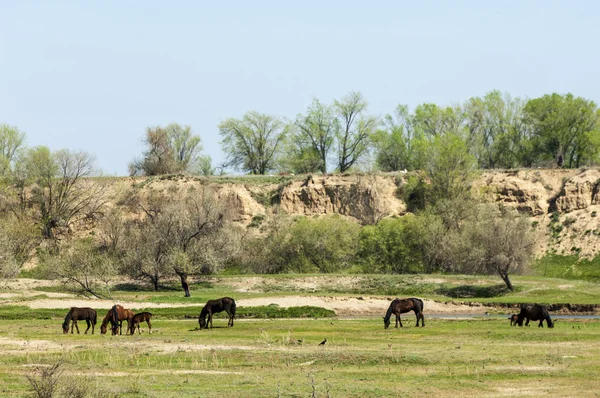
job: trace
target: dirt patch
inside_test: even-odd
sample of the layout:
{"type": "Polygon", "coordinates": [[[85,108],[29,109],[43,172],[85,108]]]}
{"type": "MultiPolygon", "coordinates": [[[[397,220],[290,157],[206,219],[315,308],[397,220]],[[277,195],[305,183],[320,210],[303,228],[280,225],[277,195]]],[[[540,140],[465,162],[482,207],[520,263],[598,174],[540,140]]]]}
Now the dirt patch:
{"type": "MultiPolygon", "coordinates": [[[[339,316],[377,316],[383,314],[388,308],[392,298],[370,297],[308,296],[282,296],[276,297],[241,299],[236,301],[239,307],[250,306],[267,306],[271,304],[275,304],[281,307],[310,306],[320,307],[332,310],[339,316]]],[[[32,308],[44,308],[48,309],[78,307],[92,307],[98,309],[110,309],[116,302],[108,300],[86,299],[71,299],[67,300],[53,299],[41,299],[32,301],[21,302],[18,304],[28,306],[32,308]]],[[[430,300],[424,300],[424,314],[482,314],[486,312],[484,308],[451,303],[441,303],[430,300]]],[[[128,302],[118,302],[126,308],[160,308],[193,307],[201,306],[201,303],[190,304],[176,303],[128,302]]]]}
{"type": "Polygon", "coordinates": [[[2,354],[22,354],[24,350],[29,353],[36,352],[42,352],[62,350],[66,349],[64,346],[47,340],[33,340],[13,339],[5,337],[0,337],[0,345],[4,346],[8,346],[7,349],[2,349],[2,354]],[[11,349],[10,345],[11,346],[16,347],[11,349]]]}
{"type": "MultiPolygon", "coordinates": [[[[366,316],[371,315],[376,316],[384,314],[391,302],[391,298],[363,297],[311,296],[288,296],[284,297],[255,298],[238,300],[238,306],[266,306],[272,304],[276,304],[282,307],[303,306],[315,306],[333,310],[339,316],[366,316]]],[[[483,314],[485,310],[481,308],[449,303],[441,303],[430,300],[424,300],[424,310],[425,314],[483,314]]]]}

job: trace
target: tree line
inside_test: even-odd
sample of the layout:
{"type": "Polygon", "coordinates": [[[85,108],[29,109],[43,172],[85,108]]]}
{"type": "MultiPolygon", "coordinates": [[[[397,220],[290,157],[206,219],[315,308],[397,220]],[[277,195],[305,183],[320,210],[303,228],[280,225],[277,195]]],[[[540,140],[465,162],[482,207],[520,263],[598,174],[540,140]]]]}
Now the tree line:
{"type": "MultiPolygon", "coordinates": [[[[463,104],[446,107],[422,103],[411,113],[406,106],[398,106],[394,114],[381,118],[368,114],[367,102],[360,93],[352,93],[328,105],[315,99],[308,109],[291,121],[250,111],[240,119],[226,119],[219,126],[227,162],[219,168],[230,167],[253,174],[276,172],[305,173],[373,169],[385,171],[416,170],[398,190],[412,214],[398,219],[375,220],[375,224],[362,226],[340,217],[309,218],[288,216],[275,212],[263,223],[260,217],[247,229],[231,221],[226,204],[207,187],[192,193],[175,192],[142,194],[136,189],[123,193],[116,206],[107,206],[107,180],[86,178],[97,174],[93,154],[65,149],[53,151],[44,146],[26,147],[24,133],[14,126],[0,125],[0,250],[0,275],[14,276],[35,255],[48,275],[65,280],[84,294],[98,295],[116,274],[147,281],[157,290],[165,277],[178,276],[186,295],[190,295],[187,276],[211,273],[230,267],[241,272],[450,272],[498,274],[511,290],[510,274],[526,267],[534,251],[530,223],[506,209],[472,198],[469,189],[475,169],[543,166],[578,167],[599,162],[598,109],[594,102],[570,95],[551,94],[524,102],[494,90],[481,98],[472,98],[463,104]],[[77,223],[99,227],[98,236],[63,240],[77,223]]],[[[153,175],[179,173],[210,175],[219,171],[202,152],[201,140],[189,127],[174,123],[146,129],[144,153],[129,164],[132,175],[153,175]]]]}
{"type": "Polygon", "coordinates": [[[231,168],[242,172],[261,175],[274,172],[288,173],[345,172],[352,168],[387,171],[424,170],[439,167],[434,163],[441,151],[452,151],[454,158],[467,168],[565,167],[575,168],[598,163],[600,151],[599,123],[600,111],[594,102],[571,94],[551,94],[525,101],[494,90],[481,97],[474,97],[461,104],[441,106],[431,103],[420,104],[412,112],[406,105],[399,105],[392,114],[381,117],[368,113],[368,102],[360,92],[353,92],[327,105],[317,99],[293,120],[253,111],[248,112],[240,118],[229,118],[218,125],[226,160],[215,168],[208,157],[201,154],[200,136],[191,134],[190,126],[169,125],[149,128],[144,139],[146,149],[140,158],[130,162],[130,173],[150,175],[169,173],[188,172],[208,175],[231,168]]]}

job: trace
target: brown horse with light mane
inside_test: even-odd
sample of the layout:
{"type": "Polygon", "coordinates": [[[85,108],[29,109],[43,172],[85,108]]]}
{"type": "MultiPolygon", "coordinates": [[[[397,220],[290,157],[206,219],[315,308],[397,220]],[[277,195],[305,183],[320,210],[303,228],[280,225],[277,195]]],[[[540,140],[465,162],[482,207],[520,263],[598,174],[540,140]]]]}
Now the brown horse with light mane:
{"type": "Polygon", "coordinates": [[[90,323],[92,328],[92,334],[94,334],[94,329],[97,322],[97,315],[96,311],[90,308],[86,307],[82,308],[72,307],[66,316],[62,325],[63,333],[67,335],[69,328],[69,322],[72,322],[71,327],[71,332],[73,335],[73,328],[76,327],[78,335],[80,332],[77,323],[78,320],[85,320],[87,324],[87,328],[84,333],[86,335],[90,327],[90,323]]]}
{"type": "Polygon", "coordinates": [[[417,322],[416,326],[419,327],[419,320],[421,320],[421,326],[424,327],[423,305],[423,301],[421,299],[415,298],[400,299],[396,298],[392,302],[389,307],[385,316],[383,317],[384,321],[384,326],[386,330],[390,325],[390,319],[392,314],[396,314],[396,323],[395,327],[398,328],[398,323],[400,323],[400,327],[403,327],[401,320],[400,314],[405,313],[410,311],[414,311],[416,315],[417,322]]]}
{"type": "Polygon", "coordinates": [[[145,321],[148,326],[149,334],[151,334],[151,320],[152,314],[149,312],[142,312],[134,315],[131,319],[129,325],[129,331],[132,336],[135,332],[136,326],[139,334],[141,334],[140,323],[145,321]]]}
{"type": "Polygon", "coordinates": [[[122,334],[122,322],[127,319],[128,327],[131,323],[131,319],[135,314],[130,310],[126,309],[120,305],[114,305],[107,313],[102,322],[101,327],[101,334],[106,334],[107,330],[108,323],[111,322],[111,327],[112,335],[122,334]],[[117,333],[117,329],[119,329],[119,333],[117,333]]]}

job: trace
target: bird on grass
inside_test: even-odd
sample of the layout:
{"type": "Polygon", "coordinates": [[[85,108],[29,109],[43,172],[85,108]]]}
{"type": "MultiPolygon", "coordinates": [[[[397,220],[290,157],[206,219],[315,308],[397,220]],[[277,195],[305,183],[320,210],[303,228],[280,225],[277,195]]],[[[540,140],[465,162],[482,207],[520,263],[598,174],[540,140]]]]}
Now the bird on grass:
{"type": "Polygon", "coordinates": [[[326,344],[327,340],[328,339],[324,339],[319,345],[319,346],[324,345],[326,344]]]}

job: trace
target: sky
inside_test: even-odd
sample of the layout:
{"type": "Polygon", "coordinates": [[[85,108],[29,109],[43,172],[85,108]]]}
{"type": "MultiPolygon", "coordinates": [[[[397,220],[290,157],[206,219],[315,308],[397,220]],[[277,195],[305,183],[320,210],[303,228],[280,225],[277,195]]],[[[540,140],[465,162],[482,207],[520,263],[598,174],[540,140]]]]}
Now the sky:
{"type": "Polygon", "coordinates": [[[83,150],[95,155],[97,167],[109,175],[128,175],[127,164],[142,153],[145,128],[175,122],[192,127],[215,165],[225,161],[217,125],[228,117],[239,118],[251,110],[292,120],[307,109],[314,97],[327,104],[357,90],[369,101],[369,113],[381,116],[393,112],[398,104],[406,104],[412,109],[423,102],[452,105],[496,89],[520,98],[533,98],[554,92],[567,93],[600,102],[599,1],[460,1],[322,1],[147,1],[54,1],[0,0],[0,122],[15,126],[26,134],[26,145],[83,150]]]}

